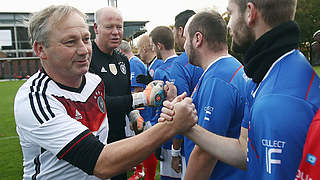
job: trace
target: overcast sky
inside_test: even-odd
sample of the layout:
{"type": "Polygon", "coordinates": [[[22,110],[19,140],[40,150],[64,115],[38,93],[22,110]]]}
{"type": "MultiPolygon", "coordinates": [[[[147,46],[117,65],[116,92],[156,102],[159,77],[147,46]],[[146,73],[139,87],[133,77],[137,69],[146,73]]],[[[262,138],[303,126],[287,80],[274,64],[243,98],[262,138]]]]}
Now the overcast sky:
{"type": "MultiPolygon", "coordinates": [[[[191,9],[197,11],[195,12],[208,8],[214,8],[221,13],[225,11],[227,4],[227,0],[118,0],[118,8],[122,11],[123,15],[125,21],[151,21],[145,25],[148,32],[149,32],[155,27],[160,25],[164,25],[168,26],[174,24],[174,17],[180,12],[187,9],[191,9]]],[[[5,0],[5,3],[2,3],[0,7],[0,12],[31,12],[38,11],[50,5],[55,4],[66,4],[71,5],[76,7],[84,12],[94,12],[100,8],[108,5],[107,0],[5,0]]]]}

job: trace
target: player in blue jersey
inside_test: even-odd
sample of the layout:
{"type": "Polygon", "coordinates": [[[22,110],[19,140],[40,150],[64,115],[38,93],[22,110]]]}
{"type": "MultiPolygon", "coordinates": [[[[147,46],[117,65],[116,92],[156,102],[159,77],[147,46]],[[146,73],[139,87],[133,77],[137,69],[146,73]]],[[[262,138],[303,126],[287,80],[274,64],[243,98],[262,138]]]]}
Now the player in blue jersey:
{"type": "MultiPolygon", "coordinates": [[[[225,22],[219,13],[213,11],[208,12],[201,12],[192,17],[185,28],[185,49],[191,63],[200,67],[205,71],[199,80],[195,90],[192,95],[193,103],[195,104],[198,114],[198,124],[204,128],[214,133],[227,137],[238,138],[240,134],[241,122],[243,115],[246,94],[245,89],[246,82],[243,76],[244,72],[243,67],[239,61],[228,54],[228,50],[226,36],[227,32],[225,22]]],[[[219,161],[200,147],[195,145],[191,140],[185,138],[185,153],[187,161],[187,168],[185,180],[199,179],[239,179],[245,176],[245,171],[238,169],[219,161]]]]}
{"type": "MultiPolygon", "coordinates": [[[[183,47],[185,42],[184,33],[184,29],[187,22],[189,18],[196,13],[192,10],[185,10],[176,15],[175,19],[175,23],[173,31],[176,48],[182,53],[172,64],[171,70],[170,74],[175,86],[177,87],[178,94],[183,94],[181,93],[186,92],[187,96],[190,97],[197,83],[203,72],[203,69],[197,66],[190,64],[187,56],[185,52],[183,47]]],[[[182,172],[182,179],[184,175],[186,167],[184,152],[183,141],[183,135],[178,135],[173,139],[172,152],[172,168],[177,172],[182,172]]]]}
{"type": "MultiPolygon", "coordinates": [[[[229,0],[228,9],[231,16],[229,24],[233,38],[232,49],[239,52],[247,51],[243,63],[248,82],[248,92],[245,113],[239,139],[226,138],[206,131],[199,126],[195,126],[192,130],[185,134],[200,146],[220,160],[240,168],[247,168],[248,174],[248,179],[294,179],[302,157],[303,147],[310,123],[320,105],[320,80],[307,60],[297,48],[299,44],[299,26],[293,21],[296,8],[297,0],[288,0],[284,1],[272,0],[265,1],[261,0],[243,1],[229,0]]],[[[162,110],[170,114],[170,104],[166,102],[167,109],[162,110]]],[[[180,114],[175,111],[175,115],[180,114]]]]}
{"type": "MultiPolygon", "coordinates": [[[[133,93],[142,92],[145,88],[145,86],[147,85],[136,82],[136,79],[137,75],[144,74],[142,75],[147,75],[147,71],[146,67],[140,59],[136,56],[133,53],[129,43],[127,41],[123,40],[118,48],[127,58],[128,58],[130,66],[130,70],[131,92],[133,93]]],[[[127,119],[127,121],[126,132],[127,136],[132,136],[136,134],[138,134],[143,131],[144,127],[144,120],[145,116],[148,116],[148,112],[147,110],[146,112],[144,108],[139,108],[130,112],[129,116],[130,124],[127,119]],[[139,117],[137,118],[130,118],[132,117],[139,117]]],[[[138,164],[140,165],[137,165],[133,175],[132,176],[127,179],[129,180],[133,180],[141,178],[145,175],[143,170],[142,163],[138,164]]]]}
{"type": "MultiPolygon", "coordinates": [[[[176,53],[174,49],[174,38],[172,30],[168,27],[164,26],[158,26],[152,30],[149,36],[152,42],[158,58],[163,59],[164,63],[156,69],[154,75],[153,80],[161,80],[165,82],[172,82],[170,75],[170,71],[172,63],[174,62],[177,57],[176,53]]],[[[162,145],[161,154],[164,161],[160,161],[160,175],[162,180],[171,179],[181,179],[181,172],[177,173],[171,166],[171,152],[172,140],[171,140],[162,145]]],[[[161,106],[160,108],[155,108],[155,114],[153,119],[156,121],[159,118],[161,110],[161,106]]]]}

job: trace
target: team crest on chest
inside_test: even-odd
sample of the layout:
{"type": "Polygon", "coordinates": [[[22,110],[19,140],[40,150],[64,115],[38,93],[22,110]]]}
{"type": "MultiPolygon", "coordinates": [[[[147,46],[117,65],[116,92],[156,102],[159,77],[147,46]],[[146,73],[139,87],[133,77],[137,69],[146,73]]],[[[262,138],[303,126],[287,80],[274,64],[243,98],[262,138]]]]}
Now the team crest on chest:
{"type": "Polygon", "coordinates": [[[123,74],[125,75],[126,73],[126,67],[124,63],[123,62],[119,62],[120,69],[123,74]]]}
{"type": "Polygon", "coordinates": [[[98,90],[95,94],[94,98],[97,100],[97,104],[100,110],[104,115],[106,111],[106,109],[103,97],[102,98],[102,93],[99,91],[98,90]]]}
{"type": "Polygon", "coordinates": [[[152,68],[149,72],[150,76],[153,77],[154,75],[154,70],[152,68]]]}
{"type": "Polygon", "coordinates": [[[109,68],[110,72],[114,75],[117,75],[117,69],[115,64],[109,64],[109,68]]]}

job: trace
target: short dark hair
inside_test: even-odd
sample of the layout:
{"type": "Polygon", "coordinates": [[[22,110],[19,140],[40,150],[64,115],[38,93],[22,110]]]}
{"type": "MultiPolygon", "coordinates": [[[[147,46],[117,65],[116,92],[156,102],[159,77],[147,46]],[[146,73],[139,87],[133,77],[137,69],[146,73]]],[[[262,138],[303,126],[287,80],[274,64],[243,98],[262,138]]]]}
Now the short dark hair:
{"type": "Polygon", "coordinates": [[[151,31],[151,32],[149,36],[151,37],[154,44],[160,43],[163,44],[165,49],[168,50],[173,49],[174,47],[174,38],[172,30],[169,27],[165,26],[159,26],[155,28],[151,31]]]}
{"type": "Polygon", "coordinates": [[[177,16],[176,14],[175,21],[175,25],[174,25],[177,30],[179,27],[183,27],[184,28],[189,18],[195,14],[197,14],[192,10],[187,10],[180,12],[177,16]]]}
{"type": "Polygon", "coordinates": [[[211,10],[213,11],[207,12],[201,12],[196,14],[192,19],[188,27],[188,32],[191,39],[194,36],[196,32],[199,32],[203,34],[204,38],[207,42],[210,49],[217,52],[223,49],[227,43],[227,30],[226,23],[222,17],[218,12],[211,10]]]}
{"type": "Polygon", "coordinates": [[[269,26],[274,27],[279,25],[282,23],[292,20],[294,20],[296,9],[297,4],[297,0],[231,0],[240,7],[239,8],[239,9],[242,14],[244,13],[247,7],[248,2],[250,2],[254,3],[257,8],[261,11],[262,16],[264,20],[269,26]]]}

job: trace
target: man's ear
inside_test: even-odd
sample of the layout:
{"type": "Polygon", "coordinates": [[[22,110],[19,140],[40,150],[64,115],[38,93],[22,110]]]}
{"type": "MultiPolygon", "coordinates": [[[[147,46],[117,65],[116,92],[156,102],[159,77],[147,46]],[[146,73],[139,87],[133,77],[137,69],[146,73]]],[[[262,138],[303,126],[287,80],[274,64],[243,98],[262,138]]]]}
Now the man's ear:
{"type": "Polygon", "coordinates": [[[165,49],[164,48],[163,44],[162,44],[158,42],[156,45],[159,50],[165,49]]]}
{"type": "Polygon", "coordinates": [[[42,43],[35,41],[33,44],[33,48],[37,56],[40,57],[41,60],[46,60],[47,58],[47,56],[45,50],[44,50],[45,48],[43,44],[44,43],[42,43]]]}
{"type": "Polygon", "coordinates": [[[95,22],[94,24],[94,28],[95,34],[98,34],[98,29],[97,31],[98,27],[98,26],[95,22]]]}
{"type": "Polygon", "coordinates": [[[178,29],[178,34],[179,38],[183,38],[184,30],[184,28],[180,26],[178,29]]]}
{"type": "Polygon", "coordinates": [[[249,2],[247,5],[248,16],[247,17],[248,20],[247,21],[248,26],[251,26],[255,24],[257,16],[257,9],[255,5],[254,4],[254,3],[249,2]]]}
{"type": "Polygon", "coordinates": [[[203,41],[203,34],[199,32],[196,32],[193,39],[194,39],[196,49],[197,48],[198,48],[202,45],[203,41]]]}

